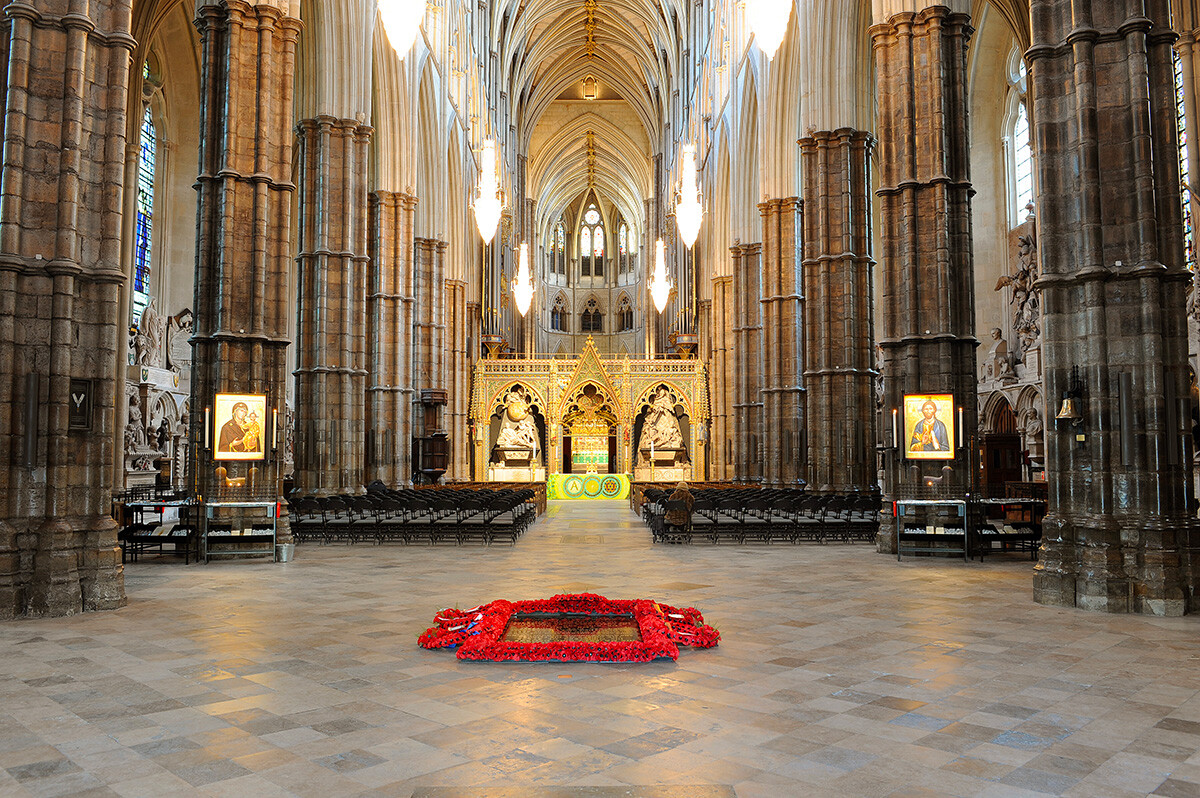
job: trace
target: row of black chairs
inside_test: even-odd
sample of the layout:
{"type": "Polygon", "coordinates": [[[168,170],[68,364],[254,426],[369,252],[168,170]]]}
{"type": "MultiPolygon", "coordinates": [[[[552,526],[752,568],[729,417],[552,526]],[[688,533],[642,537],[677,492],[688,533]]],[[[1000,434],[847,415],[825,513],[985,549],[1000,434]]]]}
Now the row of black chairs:
{"type": "Polygon", "coordinates": [[[879,530],[881,500],[875,495],[811,495],[799,490],[775,489],[696,490],[689,525],[667,525],[666,516],[671,509],[686,509],[686,503],[672,503],[669,498],[673,491],[653,489],[644,492],[643,518],[651,530],[654,542],[683,543],[786,543],[844,541],[874,542],[879,530]]]}
{"type": "Polygon", "coordinates": [[[297,543],[312,541],[324,543],[341,542],[351,544],[364,541],[380,544],[385,542],[438,544],[443,543],[490,545],[497,542],[515,543],[517,539],[536,519],[536,498],[533,490],[512,488],[471,490],[448,488],[441,489],[397,490],[373,484],[365,494],[356,496],[304,497],[289,501],[291,529],[297,543]]]}

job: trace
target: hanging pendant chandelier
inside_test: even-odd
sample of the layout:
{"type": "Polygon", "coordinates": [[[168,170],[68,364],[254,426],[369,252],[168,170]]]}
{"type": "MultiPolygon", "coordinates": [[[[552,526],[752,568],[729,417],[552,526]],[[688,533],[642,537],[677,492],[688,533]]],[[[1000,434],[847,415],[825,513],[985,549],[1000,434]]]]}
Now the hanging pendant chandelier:
{"type": "Polygon", "coordinates": [[[773,59],[786,33],[792,10],[793,0],[746,0],[747,10],[747,20],[759,47],[769,59],[773,59]]]}
{"type": "Polygon", "coordinates": [[[662,239],[657,239],[655,246],[655,269],[649,284],[651,295],[655,306],[658,312],[662,313],[666,306],[671,290],[671,286],[668,280],[665,263],[665,245],[662,239]]]}
{"type": "Polygon", "coordinates": [[[517,309],[523,318],[530,308],[534,292],[534,285],[529,263],[529,248],[527,242],[520,245],[518,270],[512,282],[512,289],[517,309]]]}
{"type": "Polygon", "coordinates": [[[378,11],[389,42],[400,59],[404,59],[414,45],[426,12],[426,0],[378,0],[378,11]]]}
{"type": "Polygon", "coordinates": [[[677,221],[682,239],[689,249],[693,247],[698,236],[702,221],[703,214],[700,191],[697,184],[697,173],[694,145],[688,144],[683,147],[681,188],[679,200],[675,207],[677,221]]]}
{"type": "Polygon", "coordinates": [[[502,212],[502,204],[498,180],[499,166],[495,140],[487,139],[484,143],[480,163],[480,175],[477,196],[474,203],[474,211],[479,232],[485,244],[490,243],[494,237],[502,212]]]}

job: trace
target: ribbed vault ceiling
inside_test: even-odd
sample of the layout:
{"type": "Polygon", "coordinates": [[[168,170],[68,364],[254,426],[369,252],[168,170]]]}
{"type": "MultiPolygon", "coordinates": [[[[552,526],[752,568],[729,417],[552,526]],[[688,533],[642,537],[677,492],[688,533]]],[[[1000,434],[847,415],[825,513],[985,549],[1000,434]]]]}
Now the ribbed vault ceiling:
{"type": "Polygon", "coordinates": [[[500,76],[508,93],[511,117],[516,123],[519,147],[528,157],[527,192],[537,202],[543,227],[592,184],[630,219],[641,220],[643,199],[649,195],[652,148],[657,149],[679,64],[682,22],[687,0],[507,0],[493,5],[493,29],[498,31],[500,76]],[[595,112],[570,120],[549,135],[537,127],[564,95],[576,97],[586,77],[593,76],[602,87],[604,97],[619,97],[598,102],[595,112]],[[616,115],[637,119],[645,135],[631,135],[605,118],[616,115]],[[589,169],[586,131],[593,130],[596,155],[593,168],[589,169]],[[627,104],[628,108],[613,109],[615,104],[627,104]]]}

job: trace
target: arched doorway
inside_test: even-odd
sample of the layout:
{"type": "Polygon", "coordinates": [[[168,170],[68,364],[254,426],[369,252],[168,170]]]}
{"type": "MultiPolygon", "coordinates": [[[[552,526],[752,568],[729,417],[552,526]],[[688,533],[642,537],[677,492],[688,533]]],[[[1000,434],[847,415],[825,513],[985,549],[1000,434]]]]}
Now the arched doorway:
{"type": "Polygon", "coordinates": [[[593,383],[587,383],[568,406],[563,418],[562,473],[616,473],[618,461],[617,454],[617,432],[618,418],[613,401],[608,397],[593,383]]]}
{"type": "Polygon", "coordinates": [[[980,484],[986,495],[1003,495],[1005,483],[1021,481],[1023,477],[1022,470],[1022,440],[1017,427],[1017,417],[1006,397],[997,393],[985,408],[983,431],[980,436],[980,484]]]}

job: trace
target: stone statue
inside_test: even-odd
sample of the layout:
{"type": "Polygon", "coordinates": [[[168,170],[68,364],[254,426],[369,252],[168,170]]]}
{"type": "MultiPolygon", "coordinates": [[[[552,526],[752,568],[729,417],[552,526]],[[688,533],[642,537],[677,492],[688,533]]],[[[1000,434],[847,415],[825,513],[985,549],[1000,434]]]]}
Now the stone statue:
{"type": "Polygon", "coordinates": [[[135,364],[141,366],[160,367],[162,363],[162,350],[164,339],[166,323],[157,310],[155,299],[151,298],[150,302],[144,310],[138,327],[135,342],[135,364]]]}
{"type": "Polygon", "coordinates": [[[140,405],[139,395],[134,393],[129,396],[129,402],[125,438],[125,444],[126,454],[130,455],[145,451],[147,446],[147,436],[140,405]]]}
{"type": "Polygon", "coordinates": [[[496,446],[503,448],[517,448],[530,449],[536,452],[539,448],[537,426],[522,387],[516,385],[507,395],[505,399],[506,405],[496,446]]]}
{"type": "Polygon", "coordinates": [[[674,400],[666,386],[662,385],[657,389],[656,394],[649,407],[643,425],[638,450],[661,449],[683,449],[683,439],[678,420],[674,411],[674,400]]]}
{"type": "Polygon", "coordinates": [[[982,371],[982,381],[1010,381],[1015,379],[1008,350],[1008,343],[1003,339],[1001,328],[994,328],[990,331],[993,343],[987,354],[982,371]]]}
{"type": "Polygon", "coordinates": [[[168,418],[164,415],[157,430],[157,449],[166,456],[170,454],[169,449],[171,438],[171,426],[168,418]]]}

